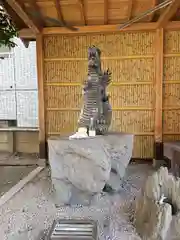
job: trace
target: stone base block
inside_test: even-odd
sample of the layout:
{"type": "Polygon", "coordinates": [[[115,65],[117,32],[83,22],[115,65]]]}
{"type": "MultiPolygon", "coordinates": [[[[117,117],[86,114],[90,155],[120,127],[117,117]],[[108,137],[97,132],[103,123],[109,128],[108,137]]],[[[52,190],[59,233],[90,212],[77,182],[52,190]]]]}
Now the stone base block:
{"type": "Polygon", "coordinates": [[[94,197],[93,195],[89,194],[86,192],[81,191],[78,189],[72,186],[72,184],[70,183],[65,182],[59,179],[54,179],[53,177],[52,182],[54,190],[54,200],[57,207],[64,205],[78,206],[77,205],[89,206],[94,197]]]}
{"type": "Polygon", "coordinates": [[[121,180],[124,176],[126,168],[132,155],[133,145],[133,135],[123,134],[111,133],[108,135],[91,137],[84,139],[75,139],[69,140],[68,137],[52,138],[48,139],[49,153],[49,160],[51,171],[51,176],[53,185],[56,192],[56,200],[61,204],[80,204],[85,205],[89,204],[94,195],[101,192],[105,185],[107,183],[116,190],[120,189],[121,180]]]}
{"type": "Polygon", "coordinates": [[[55,204],[58,206],[65,205],[69,205],[71,197],[71,184],[64,181],[60,179],[54,178],[52,178],[52,182],[53,186],[55,193],[54,191],[55,204]]]}

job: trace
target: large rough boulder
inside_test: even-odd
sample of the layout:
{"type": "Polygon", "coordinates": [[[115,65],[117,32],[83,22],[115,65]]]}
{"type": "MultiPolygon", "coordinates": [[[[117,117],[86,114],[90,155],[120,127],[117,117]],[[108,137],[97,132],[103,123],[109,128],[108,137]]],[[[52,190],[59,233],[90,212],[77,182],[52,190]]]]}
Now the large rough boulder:
{"type": "Polygon", "coordinates": [[[78,196],[80,193],[85,193],[88,195],[93,195],[96,193],[101,192],[105,184],[109,178],[111,167],[111,163],[109,155],[104,146],[104,139],[100,138],[92,139],[94,138],[82,139],[78,139],[71,140],[64,138],[60,138],[55,140],[51,139],[48,141],[49,147],[49,161],[51,169],[51,174],[52,182],[58,194],[64,203],[69,203],[72,193],[75,192],[75,187],[78,191],[78,196]]]}
{"type": "Polygon", "coordinates": [[[55,138],[51,138],[48,140],[49,152],[49,160],[51,171],[51,177],[56,195],[56,202],[58,205],[67,204],[80,204],[85,205],[89,204],[92,197],[101,192],[107,182],[112,188],[116,189],[120,188],[121,180],[125,174],[125,170],[131,158],[133,146],[133,136],[124,134],[113,134],[113,133],[106,136],[89,137],[84,139],[76,139],[70,140],[65,137],[55,138]]]}
{"type": "Polygon", "coordinates": [[[144,187],[139,197],[136,201],[136,205],[135,212],[134,221],[136,228],[142,239],[147,240],[163,240],[180,239],[180,216],[179,212],[180,208],[180,179],[176,179],[168,173],[168,169],[163,167],[162,167],[151,176],[148,177],[144,187]],[[174,222],[174,224],[171,223],[174,222]]]}

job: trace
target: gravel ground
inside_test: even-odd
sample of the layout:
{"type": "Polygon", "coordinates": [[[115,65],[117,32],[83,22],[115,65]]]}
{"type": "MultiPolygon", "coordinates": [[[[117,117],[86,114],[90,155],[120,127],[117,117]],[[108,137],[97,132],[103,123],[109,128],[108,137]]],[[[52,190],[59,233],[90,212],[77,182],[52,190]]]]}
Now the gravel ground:
{"type": "Polygon", "coordinates": [[[99,236],[99,240],[140,240],[140,237],[136,233],[131,222],[131,219],[133,215],[133,205],[136,194],[137,195],[143,184],[144,180],[151,171],[152,173],[152,168],[147,165],[143,165],[131,164],[127,170],[127,175],[123,182],[121,191],[118,194],[110,196],[105,194],[97,197],[93,202],[91,207],[80,207],[68,208],[70,207],[56,209],[53,203],[53,192],[50,181],[48,168],[37,176],[32,182],[27,185],[16,195],[0,209],[0,240],[37,240],[44,239],[44,236],[54,220],[58,217],[67,218],[73,217],[80,218],[88,218],[98,220],[99,236]]]}

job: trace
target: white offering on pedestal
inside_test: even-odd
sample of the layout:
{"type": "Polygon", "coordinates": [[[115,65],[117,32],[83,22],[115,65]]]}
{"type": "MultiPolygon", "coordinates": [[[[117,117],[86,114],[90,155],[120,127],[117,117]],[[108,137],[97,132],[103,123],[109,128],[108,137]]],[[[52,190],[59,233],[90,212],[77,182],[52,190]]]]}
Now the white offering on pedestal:
{"type": "Polygon", "coordinates": [[[70,136],[69,135],[69,140],[74,139],[78,139],[87,138],[88,136],[87,132],[87,128],[84,127],[80,128],[77,130],[79,131],[74,134],[70,136]]]}
{"type": "Polygon", "coordinates": [[[89,132],[89,136],[92,137],[96,136],[96,132],[94,126],[94,120],[92,117],[90,120],[89,132]]]}
{"type": "Polygon", "coordinates": [[[96,136],[96,131],[94,130],[89,130],[89,136],[92,137],[96,136]]]}

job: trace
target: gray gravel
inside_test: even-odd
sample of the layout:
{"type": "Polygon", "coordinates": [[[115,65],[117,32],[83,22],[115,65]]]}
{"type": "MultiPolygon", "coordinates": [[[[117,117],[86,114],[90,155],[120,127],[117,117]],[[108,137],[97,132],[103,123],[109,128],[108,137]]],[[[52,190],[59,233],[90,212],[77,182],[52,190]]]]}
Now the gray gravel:
{"type": "Polygon", "coordinates": [[[64,208],[56,209],[53,203],[53,192],[50,181],[48,168],[37,176],[32,182],[27,185],[16,195],[0,209],[0,240],[37,240],[44,239],[44,236],[55,218],[68,218],[72,217],[81,218],[90,218],[98,221],[99,235],[99,240],[111,240],[109,239],[118,240],[140,240],[140,237],[136,233],[130,220],[132,219],[133,213],[133,207],[135,196],[137,195],[143,184],[144,180],[152,170],[150,166],[133,164],[128,167],[127,174],[123,183],[121,191],[118,194],[110,196],[105,194],[98,196],[93,202],[91,207],[85,207],[77,206],[72,208],[68,207],[64,208]]]}

